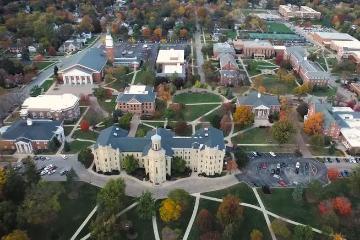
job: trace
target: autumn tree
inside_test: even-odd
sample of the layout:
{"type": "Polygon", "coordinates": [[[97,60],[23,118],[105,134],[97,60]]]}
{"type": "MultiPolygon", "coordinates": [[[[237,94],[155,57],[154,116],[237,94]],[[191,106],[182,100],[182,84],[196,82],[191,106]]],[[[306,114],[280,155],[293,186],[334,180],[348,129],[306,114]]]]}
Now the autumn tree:
{"type": "Polygon", "coordinates": [[[94,30],[93,22],[90,16],[86,15],[84,15],[79,25],[78,26],[78,31],[81,32],[93,32],[94,30]]]}
{"type": "Polygon", "coordinates": [[[207,232],[203,234],[200,236],[200,240],[221,240],[221,234],[217,231],[210,231],[212,232],[207,232]]]}
{"type": "Polygon", "coordinates": [[[198,228],[201,232],[208,232],[214,229],[215,223],[214,217],[212,215],[207,209],[202,209],[198,214],[197,218],[196,219],[196,224],[198,228]]]}
{"type": "Polygon", "coordinates": [[[318,112],[309,117],[308,118],[305,122],[304,120],[304,132],[309,135],[320,134],[322,134],[324,118],[323,120],[323,113],[319,112],[318,112]]]}
{"type": "Polygon", "coordinates": [[[182,209],[181,208],[180,204],[179,204],[175,201],[169,198],[167,198],[161,202],[161,206],[159,209],[160,218],[161,218],[163,222],[167,223],[169,222],[178,220],[180,218],[182,209]]]}
{"type": "Polygon", "coordinates": [[[86,119],[83,119],[80,124],[80,127],[81,131],[85,132],[89,131],[90,124],[89,123],[86,119]]]}
{"type": "Polygon", "coordinates": [[[153,35],[156,40],[159,41],[161,39],[162,35],[162,29],[158,27],[159,28],[157,28],[153,31],[153,35]]]}
{"type": "Polygon", "coordinates": [[[334,181],[337,180],[339,172],[336,168],[329,168],[328,171],[328,177],[330,181],[334,181]]]}
{"type": "Polygon", "coordinates": [[[282,144],[288,142],[291,138],[295,130],[291,122],[287,120],[282,120],[284,121],[279,121],[274,124],[273,125],[271,129],[274,139],[278,141],[278,142],[282,144]]]}
{"type": "Polygon", "coordinates": [[[336,234],[334,234],[332,238],[332,240],[345,240],[345,238],[343,237],[344,236],[338,233],[336,234]]]}
{"type": "Polygon", "coordinates": [[[228,115],[230,114],[224,114],[222,118],[221,117],[220,125],[220,129],[226,134],[230,132],[231,130],[232,125],[230,116],[228,115]]]}
{"type": "Polygon", "coordinates": [[[2,237],[1,239],[4,240],[30,240],[30,239],[25,231],[19,230],[17,229],[13,231],[7,235],[2,237]]]}
{"type": "Polygon", "coordinates": [[[352,207],[351,203],[348,198],[344,197],[337,197],[333,199],[332,200],[332,205],[334,209],[339,215],[346,216],[350,215],[352,211],[352,207]]]}
{"type": "Polygon", "coordinates": [[[306,94],[312,91],[312,87],[311,84],[310,84],[306,82],[304,83],[303,84],[299,86],[294,89],[294,93],[299,95],[306,94]]]}
{"type": "Polygon", "coordinates": [[[235,172],[234,171],[238,170],[238,166],[235,160],[234,161],[233,159],[228,161],[227,160],[226,169],[229,173],[235,172]]]}
{"type": "Polygon", "coordinates": [[[4,168],[0,167],[0,195],[1,197],[1,192],[2,192],[4,185],[5,187],[6,181],[6,170],[4,168]]]}
{"type": "Polygon", "coordinates": [[[178,121],[175,126],[174,130],[177,135],[184,136],[187,134],[189,127],[189,125],[184,121],[178,121]]]}
{"type": "Polygon", "coordinates": [[[285,222],[279,219],[275,219],[271,224],[271,227],[275,234],[285,239],[289,239],[290,235],[291,237],[291,232],[288,228],[285,222]]]}
{"type": "Polygon", "coordinates": [[[252,112],[251,108],[248,106],[242,106],[244,105],[237,107],[234,114],[233,115],[233,120],[235,124],[238,124],[244,126],[248,125],[253,123],[254,119],[254,115],[252,112]]]}
{"type": "Polygon", "coordinates": [[[188,30],[184,28],[182,28],[181,30],[180,28],[179,35],[181,38],[187,38],[188,36],[188,30]]]}
{"type": "Polygon", "coordinates": [[[261,231],[257,229],[253,229],[250,234],[250,240],[261,240],[263,239],[263,235],[261,231]]]}
{"type": "Polygon", "coordinates": [[[151,35],[152,34],[150,29],[148,27],[144,27],[142,30],[142,34],[145,38],[149,39],[151,35]]]}
{"type": "Polygon", "coordinates": [[[166,84],[162,83],[163,84],[159,84],[159,86],[157,88],[157,97],[162,100],[166,102],[170,100],[171,99],[171,95],[170,90],[168,86],[166,84]]]}
{"type": "Polygon", "coordinates": [[[235,196],[231,195],[227,195],[229,196],[224,197],[222,202],[219,206],[218,210],[217,211],[217,217],[222,224],[224,226],[228,224],[236,222],[242,219],[243,215],[243,207],[239,205],[240,203],[240,199],[235,196]]]}

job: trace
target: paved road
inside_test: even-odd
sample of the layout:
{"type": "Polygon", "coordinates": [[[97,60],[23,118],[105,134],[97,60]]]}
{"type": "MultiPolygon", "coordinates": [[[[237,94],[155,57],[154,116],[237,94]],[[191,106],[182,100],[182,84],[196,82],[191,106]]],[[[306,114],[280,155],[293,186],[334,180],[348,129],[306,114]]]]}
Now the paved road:
{"type": "Polygon", "coordinates": [[[196,54],[196,58],[198,69],[198,73],[200,77],[200,81],[203,83],[207,82],[206,81],[205,75],[203,69],[204,60],[203,55],[201,50],[202,48],[201,35],[200,26],[196,15],[196,29],[197,29],[194,35],[195,41],[194,40],[196,54]]]}

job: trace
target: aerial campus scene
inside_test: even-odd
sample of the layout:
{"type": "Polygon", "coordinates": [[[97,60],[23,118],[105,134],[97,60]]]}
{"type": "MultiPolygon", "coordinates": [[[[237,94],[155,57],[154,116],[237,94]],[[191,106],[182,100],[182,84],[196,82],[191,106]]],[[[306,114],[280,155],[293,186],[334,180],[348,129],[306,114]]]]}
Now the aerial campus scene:
{"type": "Polygon", "coordinates": [[[50,0],[0,0],[0,240],[181,240],[360,240],[360,2],[356,0],[50,0]]]}

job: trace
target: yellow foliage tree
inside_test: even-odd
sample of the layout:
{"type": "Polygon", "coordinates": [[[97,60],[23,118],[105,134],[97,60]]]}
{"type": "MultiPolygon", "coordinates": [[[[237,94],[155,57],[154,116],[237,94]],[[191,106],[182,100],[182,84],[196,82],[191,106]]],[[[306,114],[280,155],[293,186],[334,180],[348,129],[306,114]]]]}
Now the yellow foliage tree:
{"type": "Polygon", "coordinates": [[[304,132],[307,134],[311,135],[318,134],[322,134],[323,124],[323,114],[321,113],[315,113],[307,119],[304,123],[304,132]]]}
{"type": "Polygon", "coordinates": [[[162,201],[160,209],[159,210],[161,220],[167,223],[168,222],[175,221],[179,219],[181,215],[181,210],[182,212],[181,206],[173,200],[168,198],[162,201]]]}
{"type": "Polygon", "coordinates": [[[345,238],[340,234],[337,234],[333,235],[333,240],[345,240],[345,238]]]}
{"type": "Polygon", "coordinates": [[[1,168],[0,169],[0,192],[1,192],[6,182],[6,173],[5,169],[1,168]]]}
{"type": "Polygon", "coordinates": [[[2,238],[2,240],[30,240],[30,239],[27,235],[25,231],[19,230],[14,230],[14,231],[7,235],[2,238]]]}
{"type": "Polygon", "coordinates": [[[294,91],[295,94],[299,94],[299,95],[308,93],[312,91],[312,86],[310,84],[306,82],[307,83],[303,83],[302,85],[295,88],[294,91]]]}
{"type": "Polygon", "coordinates": [[[240,106],[238,107],[237,107],[235,112],[233,115],[234,123],[237,124],[243,125],[247,125],[252,123],[254,119],[254,116],[250,107],[246,106],[240,106]]]}

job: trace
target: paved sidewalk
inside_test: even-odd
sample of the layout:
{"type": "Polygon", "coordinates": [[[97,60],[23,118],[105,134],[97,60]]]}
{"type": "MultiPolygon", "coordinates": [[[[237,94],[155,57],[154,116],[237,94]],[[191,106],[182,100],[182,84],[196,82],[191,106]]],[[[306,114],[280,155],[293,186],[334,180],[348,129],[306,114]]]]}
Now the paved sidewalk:
{"type": "Polygon", "coordinates": [[[197,214],[199,205],[200,197],[200,193],[193,193],[195,194],[191,194],[196,197],[195,203],[191,218],[190,219],[184,235],[183,240],[187,240],[188,237],[192,228],[194,222],[197,214]]]}
{"type": "Polygon", "coordinates": [[[71,238],[70,240],[75,240],[78,235],[84,227],[92,217],[94,215],[98,208],[98,206],[96,206],[90,213],[80,226],[71,238]]]}
{"type": "Polygon", "coordinates": [[[152,219],[153,229],[155,240],[160,240],[160,238],[157,225],[156,216],[153,216],[152,219]]]}

